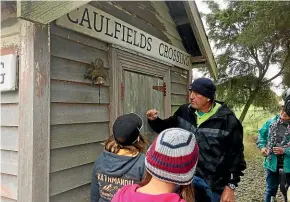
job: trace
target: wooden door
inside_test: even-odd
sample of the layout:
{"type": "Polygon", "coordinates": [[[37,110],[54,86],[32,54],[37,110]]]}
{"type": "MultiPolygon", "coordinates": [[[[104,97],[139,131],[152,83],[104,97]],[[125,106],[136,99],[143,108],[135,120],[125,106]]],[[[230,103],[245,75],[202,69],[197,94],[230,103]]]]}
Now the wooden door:
{"type": "Polygon", "coordinates": [[[146,135],[150,143],[154,138],[156,136],[148,124],[147,119],[146,113],[148,109],[158,109],[160,118],[164,118],[164,93],[160,91],[153,89],[153,86],[162,86],[164,82],[163,78],[159,77],[156,77],[148,75],[135,72],[127,71],[125,70],[123,75],[124,95],[123,106],[123,110],[124,114],[132,112],[137,114],[141,116],[143,120],[143,127],[141,133],[146,135]]]}
{"type": "Polygon", "coordinates": [[[144,123],[141,132],[146,135],[150,143],[152,142],[156,135],[148,124],[146,111],[153,108],[158,109],[160,118],[170,117],[171,113],[171,100],[170,65],[166,64],[136,53],[122,47],[115,46],[110,49],[112,72],[111,74],[112,78],[112,91],[110,110],[111,125],[117,117],[123,114],[132,112],[140,115],[144,123]],[[159,86],[161,87],[165,84],[166,86],[166,93],[155,89],[159,86]]]}

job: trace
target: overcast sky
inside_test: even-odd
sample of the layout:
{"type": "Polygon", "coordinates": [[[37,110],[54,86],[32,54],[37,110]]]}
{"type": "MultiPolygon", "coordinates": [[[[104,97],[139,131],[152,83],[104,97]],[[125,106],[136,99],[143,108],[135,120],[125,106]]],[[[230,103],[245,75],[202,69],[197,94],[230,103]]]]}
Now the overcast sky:
{"type": "MultiPolygon", "coordinates": [[[[198,0],[194,1],[196,2],[198,8],[201,13],[208,14],[210,11],[205,1],[198,0]]],[[[279,77],[274,80],[273,81],[274,86],[273,89],[278,95],[281,95],[283,90],[282,89],[281,83],[282,79],[283,78],[279,77]]],[[[274,76],[279,71],[277,67],[273,66],[274,67],[270,67],[266,75],[267,78],[274,76]]],[[[214,48],[214,44],[211,40],[210,43],[214,56],[218,55],[219,53],[219,51],[214,48]]],[[[221,0],[220,1],[216,1],[220,6],[221,8],[225,8],[226,6],[226,4],[221,0]]],[[[204,18],[202,19],[206,32],[208,32],[208,28],[206,24],[206,20],[204,18]]],[[[198,77],[201,75],[199,73],[194,71],[194,72],[192,73],[198,77]]]]}

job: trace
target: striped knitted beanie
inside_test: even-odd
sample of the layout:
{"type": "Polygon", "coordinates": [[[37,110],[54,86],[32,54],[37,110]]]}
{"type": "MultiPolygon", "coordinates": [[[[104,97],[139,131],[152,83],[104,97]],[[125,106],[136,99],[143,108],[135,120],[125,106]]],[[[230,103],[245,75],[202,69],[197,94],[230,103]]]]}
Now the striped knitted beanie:
{"type": "Polygon", "coordinates": [[[191,183],[193,179],[198,159],[199,152],[197,143],[194,134],[182,129],[178,128],[173,128],[162,131],[154,141],[148,150],[146,154],[145,165],[147,170],[151,175],[160,180],[180,185],[187,185],[191,183]]]}

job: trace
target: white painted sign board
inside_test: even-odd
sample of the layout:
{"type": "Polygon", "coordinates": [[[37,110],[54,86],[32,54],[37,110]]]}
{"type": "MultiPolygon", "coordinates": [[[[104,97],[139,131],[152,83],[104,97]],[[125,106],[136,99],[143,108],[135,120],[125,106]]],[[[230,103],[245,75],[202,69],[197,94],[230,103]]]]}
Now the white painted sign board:
{"type": "Polygon", "coordinates": [[[12,91],[17,89],[17,66],[17,55],[15,54],[9,54],[11,55],[7,55],[1,56],[1,60],[0,83],[0,89],[2,92],[5,91],[12,91]]]}
{"type": "Polygon", "coordinates": [[[155,37],[127,23],[88,4],[87,4],[58,19],[56,23],[58,26],[73,30],[80,33],[99,39],[103,41],[121,46],[143,54],[166,62],[177,66],[182,68],[187,69],[191,68],[191,56],[187,53],[155,37]]]}

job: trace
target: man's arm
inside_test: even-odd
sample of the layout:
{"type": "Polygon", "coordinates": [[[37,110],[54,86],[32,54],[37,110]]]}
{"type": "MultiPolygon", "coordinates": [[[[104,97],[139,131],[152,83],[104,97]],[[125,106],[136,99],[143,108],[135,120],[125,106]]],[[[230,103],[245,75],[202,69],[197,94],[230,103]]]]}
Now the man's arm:
{"type": "Polygon", "coordinates": [[[166,129],[176,127],[178,126],[178,119],[177,121],[178,114],[180,111],[180,106],[178,109],[173,115],[166,119],[162,119],[158,117],[154,120],[152,120],[148,119],[148,123],[153,130],[157,133],[159,134],[161,132],[166,129]]]}
{"type": "Polygon", "coordinates": [[[240,180],[240,176],[243,176],[243,172],[246,168],[246,162],[244,158],[244,154],[243,135],[243,128],[240,122],[233,128],[231,136],[232,141],[231,143],[232,147],[230,155],[230,164],[229,173],[230,171],[229,182],[227,183],[233,184],[236,186],[237,186],[240,180]]]}
{"type": "Polygon", "coordinates": [[[153,130],[157,133],[159,134],[161,132],[166,129],[170,128],[177,127],[178,124],[177,119],[175,116],[171,116],[171,117],[162,120],[162,119],[158,117],[154,120],[149,120],[148,118],[148,123],[153,130]]]}

